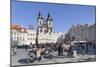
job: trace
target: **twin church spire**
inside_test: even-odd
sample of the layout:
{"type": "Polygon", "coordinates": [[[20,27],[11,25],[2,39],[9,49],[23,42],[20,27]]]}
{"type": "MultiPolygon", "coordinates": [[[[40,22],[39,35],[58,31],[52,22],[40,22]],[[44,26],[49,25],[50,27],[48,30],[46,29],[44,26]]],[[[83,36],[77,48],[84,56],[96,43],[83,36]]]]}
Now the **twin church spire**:
{"type": "MultiPolygon", "coordinates": [[[[46,19],[42,17],[41,13],[39,11],[37,19],[38,25],[38,26],[37,30],[39,34],[42,33],[46,33],[44,34],[49,33],[49,35],[52,31],[52,18],[49,12],[46,19]]],[[[28,28],[28,29],[33,30],[34,30],[33,24],[31,22],[28,28]]]]}
{"type": "MultiPolygon", "coordinates": [[[[42,15],[41,14],[39,10],[38,19],[43,19],[42,15]]],[[[52,20],[52,19],[50,15],[50,13],[48,13],[47,20],[52,20]]]]}
{"type": "Polygon", "coordinates": [[[37,20],[38,22],[38,33],[49,33],[49,35],[52,31],[52,19],[50,15],[50,13],[48,13],[48,15],[45,21],[41,14],[40,12],[39,12],[37,20]]]}

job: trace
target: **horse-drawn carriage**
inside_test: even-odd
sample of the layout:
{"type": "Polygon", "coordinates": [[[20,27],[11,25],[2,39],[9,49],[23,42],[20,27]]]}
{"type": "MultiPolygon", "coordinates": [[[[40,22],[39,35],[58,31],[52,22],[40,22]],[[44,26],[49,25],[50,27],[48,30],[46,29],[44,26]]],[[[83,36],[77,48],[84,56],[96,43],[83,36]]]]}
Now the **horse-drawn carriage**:
{"type": "MultiPolygon", "coordinates": [[[[51,59],[56,57],[59,56],[59,49],[56,50],[54,49],[59,47],[53,47],[53,48],[49,46],[50,47],[47,46],[43,48],[35,48],[29,49],[29,54],[28,52],[27,59],[28,63],[31,63],[37,60],[39,61],[43,59],[51,59]]],[[[70,55],[68,54],[72,54],[72,52],[70,50],[70,46],[68,45],[62,45],[63,50],[62,54],[65,50],[66,54],[67,52],[66,57],[70,55]]]]}
{"type": "Polygon", "coordinates": [[[44,58],[47,58],[45,59],[49,58],[48,59],[51,58],[52,58],[52,52],[53,52],[52,48],[48,47],[44,47],[46,48],[35,48],[29,49],[29,54],[28,52],[27,59],[28,63],[31,63],[35,61],[36,60],[40,61],[41,60],[44,58]]]}

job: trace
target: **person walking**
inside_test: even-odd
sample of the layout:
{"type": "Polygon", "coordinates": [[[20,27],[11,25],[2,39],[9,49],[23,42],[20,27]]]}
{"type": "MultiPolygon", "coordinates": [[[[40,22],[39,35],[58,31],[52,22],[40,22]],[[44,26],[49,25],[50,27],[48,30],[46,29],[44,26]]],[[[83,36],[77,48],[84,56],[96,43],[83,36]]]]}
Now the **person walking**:
{"type": "Polygon", "coordinates": [[[73,50],[71,44],[68,51],[68,57],[72,57],[73,55],[73,50]]]}
{"type": "Polygon", "coordinates": [[[13,51],[14,51],[14,57],[17,53],[17,47],[15,47],[13,51]]]}
{"type": "Polygon", "coordinates": [[[63,50],[62,45],[61,43],[58,47],[58,56],[63,56],[63,50]]]}

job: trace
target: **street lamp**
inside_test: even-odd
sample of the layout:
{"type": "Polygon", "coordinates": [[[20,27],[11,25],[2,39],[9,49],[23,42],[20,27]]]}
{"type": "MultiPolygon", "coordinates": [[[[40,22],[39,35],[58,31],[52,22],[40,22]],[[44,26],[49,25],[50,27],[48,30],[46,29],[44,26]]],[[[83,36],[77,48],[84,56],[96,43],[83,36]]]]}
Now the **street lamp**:
{"type": "Polygon", "coordinates": [[[80,35],[79,32],[80,34],[79,29],[79,23],[78,26],[78,45],[79,43],[79,39],[80,35]]]}
{"type": "Polygon", "coordinates": [[[36,36],[36,41],[35,39],[36,43],[37,49],[39,47],[38,44],[38,29],[37,27],[36,36]]]}

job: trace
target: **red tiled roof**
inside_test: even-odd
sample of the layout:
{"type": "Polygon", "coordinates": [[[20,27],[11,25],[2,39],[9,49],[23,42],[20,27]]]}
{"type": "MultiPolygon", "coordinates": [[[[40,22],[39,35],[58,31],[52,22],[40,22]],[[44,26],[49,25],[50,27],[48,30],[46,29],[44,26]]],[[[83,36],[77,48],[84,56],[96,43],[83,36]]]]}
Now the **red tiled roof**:
{"type": "Polygon", "coordinates": [[[25,28],[18,24],[11,24],[11,31],[13,29],[19,32],[26,32],[26,28],[25,28]],[[23,28],[24,31],[22,31],[23,28]]]}

